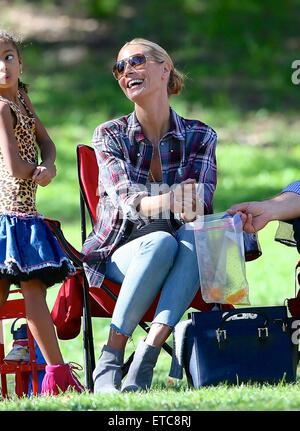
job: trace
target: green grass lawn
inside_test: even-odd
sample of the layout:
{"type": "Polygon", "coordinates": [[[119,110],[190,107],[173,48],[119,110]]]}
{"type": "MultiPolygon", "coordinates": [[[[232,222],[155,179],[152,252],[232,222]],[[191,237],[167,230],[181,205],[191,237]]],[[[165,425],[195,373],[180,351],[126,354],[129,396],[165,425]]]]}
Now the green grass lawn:
{"type": "MultiPolygon", "coordinates": [[[[291,32],[290,41],[282,38],[283,31],[274,31],[270,40],[265,35],[265,25],[251,26],[251,20],[256,20],[256,6],[242,15],[242,20],[222,5],[217,19],[207,20],[201,11],[189,11],[190,19],[184,19],[179,15],[179,24],[192,26],[183,39],[184,44],[180,45],[173,24],[174,14],[165,13],[170,19],[169,27],[159,24],[156,8],[147,4],[161,5],[165,2],[132,2],[150,8],[157,24],[157,33],[164,32],[180,62],[179,67],[189,76],[184,93],[170,102],[180,115],[200,119],[214,128],[218,134],[218,183],[214,205],[215,212],[223,211],[233,204],[242,201],[268,198],[278,192],[284,185],[299,178],[299,128],[297,91],[290,83],[290,65],[296,54],[291,48],[292,36],[298,25],[289,25],[282,30],[291,32]],[[236,30],[236,25],[247,33],[242,46],[236,30]],[[230,31],[225,38],[221,34],[226,28],[230,31]],[[199,27],[199,17],[206,29],[199,27]],[[281,50],[277,52],[279,39],[281,50]]],[[[114,46],[105,43],[80,45],[82,57],[76,61],[77,44],[43,43],[27,44],[24,54],[24,81],[30,83],[30,93],[34,106],[56,144],[58,175],[51,185],[38,191],[38,203],[40,212],[49,217],[61,220],[65,235],[73,245],[80,248],[79,195],[76,162],[76,146],[81,143],[90,144],[94,128],[102,122],[130,112],[132,107],[120,91],[110,72],[111,63],[120,41],[127,40],[137,34],[151,35],[150,28],[153,23],[148,11],[143,20],[136,20],[134,16],[122,37],[117,31],[122,25],[114,27],[114,46]],[[134,27],[134,20],[140,24],[134,27]]],[[[170,358],[163,352],[160,356],[154,375],[153,388],[149,393],[116,395],[68,394],[55,398],[10,399],[0,402],[0,410],[186,410],[300,410],[300,381],[294,385],[221,387],[192,390],[188,389],[186,380],[169,382],[168,377],[170,358]]],[[[246,264],[251,306],[282,305],[285,299],[294,296],[294,268],[299,257],[296,250],[274,242],[277,223],[272,223],[258,234],[263,254],[258,260],[246,264]]],[[[59,341],[65,360],[83,363],[82,332],[75,340],[59,341]]],[[[93,319],[96,358],[107,337],[109,326],[109,319],[93,319]]],[[[127,348],[130,354],[143,334],[138,328],[127,348]]],[[[48,291],[48,303],[51,310],[60,286],[56,286],[48,291]]],[[[11,345],[10,325],[9,321],[5,326],[5,341],[7,350],[11,345]]],[[[186,8],[196,2],[175,2],[186,8]]],[[[278,6],[274,10],[280,19],[282,12],[278,6]]],[[[289,18],[298,19],[298,14],[294,13],[289,18]]],[[[11,393],[14,385],[10,379],[11,393]]]]}
{"type": "MultiPolygon", "coordinates": [[[[76,394],[63,395],[57,398],[44,399],[40,397],[33,399],[19,399],[13,397],[0,403],[0,410],[54,410],[78,410],[82,411],[91,410],[148,410],[152,411],[167,410],[189,410],[193,411],[206,410],[300,410],[300,380],[294,385],[281,384],[276,386],[265,385],[261,386],[242,385],[238,387],[229,387],[225,385],[197,390],[189,389],[185,378],[181,381],[167,379],[170,365],[170,357],[162,351],[155,371],[152,390],[146,394],[93,395],[88,393],[80,395],[76,394]]],[[[285,298],[293,296],[295,287],[294,280],[294,268],[298,258],[295,248],[290,248],[272,241],[278,224],[274,222],[260,232],[259,238],[263,254],[259,259],[246,264],[247,276],[249,284],[251,305],[255,306],[270,305],[282,305],[285,298]]],[[[83,365],[82,332],[76,339],[59,342],[66,361],[75,361],[83,365]]],[[[93,318],[94,338],[97,359],[101,347],[105,342],[109,328],[109,319],[93,318]]],[[[64,228],[67,237],[76,245],[80,245],[79,224],[65,223],[64,228]]],[[[138,328],[127,348],[128,355],[134,350],[139,340],[143,335],[143,331],[138,328]]],[[[56,286],[49,290],[48,302],[51,309],[60,286],[56,286]]],[[[8,347],[11,340],[8,331],[10,326],[6,325],[6,343],[8,347]]],[[[83,371],[79,373],[81,381],[84,381],[83,371]]],[[[13,385],[11,381],[11,393],[13,393],[13,385]]]]}
{"type": "MultiPolygon", "coordinates": [[[[108,56],[100,52],[95,56],[87,51],[87,58],[76,68],[58,63],[57,50],[37,48],[27,50],[27,64],[38,65],[32,70],[30,82],[34,82],[30,93],[37,111],[57,146],[57,161],[58,175],[50,186],[38,189],[38,204],[40,212],[47,216],[61,221],[63,230],[68,240],[80,250],[81,244],[79,209],[79,194],[76,163],[76,146],[81,143],[90,144],[94,128],[104,120],[122,115],[132,109],[108,73],[108,56]],[[94,80],[83,80],[87,65],[89,74],[94,80]],[[102,59],[106,69],[99,68],[99,63],[102,59]],[[52,79],[48,80],[50,70],[52,79]]],[[[197,96],[197,101],[190,91],[186,96],[172,99],[172,105],[180,115],[190,118],[198,118],[212,126],[218,133],[217,159],[218,163],[218,183],[214,204],[215,212],[225,211],[232,204],[246,200],[263,199],[274,195],[286,184],[299,178],[299,121],[295,112],[289,111],[279,114],[263,109],[243,112],[226,99],[211,105],[197,96]]],[[[188,389],[186,380],[170,383],[167,378],[171,359],[162,352],[155,371],[152,391],[145,395],[134,394],[107,396],[82,395],[72,394],[49,400],[41,398],[20,400],[13,398],[0,403],[0,410],[193,410],[300,410],[299,382],[295,385],[226,387],[208,388],[195,391],[188,389]]],[[[246,263],[247,277],[249,284],[251,306],[282,305],[285,299],[294,296],[294,268],[299,257],[295,249],[273,242],[277,223],[272,223],[259,233],[259,237],[263,254],[258,260],[246,263]]],[[[82,333],[75,340],[59,341],[66,361],[75,361],[83,365],[82,333]]],[[[109,319],[93,319],[96,358],[107,337],[109,326],[109,319]]],[[[49,307],[51,310],[60,286],[55,286],[48,291],[49,307]]],[[[133,350],[143,333],[138,328],[132,342],[128,346],[128,354],[133,350]]],[[[10,325],[9,321],[5,326],[7,350],[11,345],[10,325]]],[[[83,382],[83,372],[79,375],[83,382]]]]}
{"type": "MultiPolygon", "coordinates": [[[[75,394],[62,396],[56,399],[45,399],[41,398],[20,400],[13,398],[0,403],[0,410],[164,410],[300,410],[300,385],[262,386],[219,387],[196,390],[188,389],[186,380],[170,383],[167,378],[171,359],[163,352],[160,356],[155,372],[152,392],[143,395],[133,394],[109,396],[79,395],[75,394]]],[[[215,197],[215,212],[224,211],[232,204],[241,201],[266,198],[276,193],[283,185],[296,179],[298,174],[299,147],[291,146],[287,143],[263,147],[259,146],[240,145],[225,139],[225,133],[221,129],[217,154],[218,162],[218,185],[215,197]]],[[[64,232],[68,240],[80,250],[81,245],[79,211],[79,196],[77,180],[75,153],[76,144],[80,142],[90,143],[91,130],[87,127],[76,129],[67,124],[63,129],[50,128],[49,131],[57,143],[58,157],[58,176],[49,188],[39,188],[38,195],[39,210],[45,215],[61,220],[64,232]],[[73,135],[77,129],[80,139],[76,140],[73,135]]],[[[285,299],[293,296],[295,291],[294,274],[295,265],[299,257],[295,248],[287,247],[273,241],[278,224],[274,221],[258,234],[263,254],[258,260],[246,263],[251,305],[255,306],[283,304],[285,299]]],[[[66,361],[74,361],[83,365],[82,333],[76,339],[59,342],[66,361]]],[[[108,334],[109,320],[93,318],[96,359],[108,334]]],[[[58,285],[48,290],[48,303],[51,310],[59,289],[58,285]]],[[[128,354],[132,351],[143,334],[138,328],[132,342],[128,346],[128,354]]],[[[12,342],[9,332],[11,321],[5,324],[7,350],[12,342]]],[[[10,378],[11,394],[13,391],[13,384],[10,378]]],[[[79,377],[84,381],[83,371],[79,377]]]]}
{"type": "Polygon", "coordinates": [[[39,397],[28,399],[19,399],[15,398],[9,401],[0,402],[0,411],[10,410],[19,411],[97,411],[101,410],[114,412],[132,410],[137,411],[141,410],[152,411],[222,411],[283,411],[300,410],[300,383],[292,385],[286,385],[282,384],[275,387],[270,385],[258,386],[245,385],[230,387],[225,385],[197,390],[189,390],[180,386],[167,388],[162,385],[155,385],[149,393],[138,394],[92,395],[87,393],[62,395],[51,399],[39,397]]]}
{"type": "MultiPolygon", "coordinates": [[[[160,356],[155,372],[152,392],[141,395],[133,394],[109,396],[79,395],[75,394],[62,396],[56,399],[29,399],[19,400],[14,398],[0,403],[0,410],[177,410],[300,410],[299,382],[295,385],[265,386],[261,387],[253,386],[228,387],[224,386],[195,390],[189,390],[185,379],[171,384],[168,380],[168,372],[170,365],[170,358],[163,352],[160,356]]],[[[232,204],[241,201],[266,198],[276,193],[283,185],[296,179],[298,174],[299,148],[288,143],[263,147],[259,146],[240,145],[234,142],[228,142],[225,131],[221,130],[217,152],[218,164],[218,185],[215,197],[215,212],[224,211],[232,204]]],[[[52,128],[48,129],[57,143],[58,157],[58,176],[49,188],[39,188],[38,195],[39,210],[45,215],[61,220],[64,232],[68,240],[80,250],[81,244],[79,210],[79,196],[77,178],[75,148],[79,142],[89,143],[91,134],[89,127],[75,129],[68,124],[60,129],[52,128]],[[74,135],[77,130],[80,139],[75,140],[74,135]]],[[[274,242],[274,235],[278,225],[275,221],[258,234],[263,254],[259,259],[246,264],[251,306],[282,305],[285,299],[293,296],[295,291],[294,270],[298,257],[297,250],[274,242]]],[[[82,333],[76,339],[59,342],[66,361],[74,361],[83,365],[82,333]]],[[[96,359],[107,336],[109,328],[109,320],[93,318],[96,359]]],[[[59,289],[58,285],[48,290],[48,303],[51,310],[59,289]]],[[[132,350],[144,333],[138,328],[132,342],[128,346],[128,355],[132,350]]],[[[10,321],[5,324],[6,334],[6,345],[8,349],[12,340],[9,333],[10,321]]],[[[10,378],[11,394],[13,391],[13,384],[10,378]]],[[[83,371],[79,377],[84,381],[83,371]]],[[[212,116],[208,111],[207,116],[212,116]]]]}

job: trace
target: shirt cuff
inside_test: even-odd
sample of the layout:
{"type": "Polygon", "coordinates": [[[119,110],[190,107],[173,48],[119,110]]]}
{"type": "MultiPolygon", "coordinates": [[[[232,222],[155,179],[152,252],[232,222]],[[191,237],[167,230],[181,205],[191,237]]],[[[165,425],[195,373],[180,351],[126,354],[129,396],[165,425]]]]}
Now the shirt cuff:
{"type": "Polygon", "coordinates": [[[290,184],[282,190],[282,193],[287,192],[293,192],[299,195],[300,195],[300,181],[298,181],[290,184]]]}
{"type": "Polygon", "coordinates": [[[144,197],[148,196],[148,192],[140,192],[137,194],[132,195],[127,199],[126,203],[123,208],[124,216],[134,223],[137,224],[138,229],[150,223],[150,222],[149,218],[141,215],[137,208],[139,206],[140,202],[144,197]]]}

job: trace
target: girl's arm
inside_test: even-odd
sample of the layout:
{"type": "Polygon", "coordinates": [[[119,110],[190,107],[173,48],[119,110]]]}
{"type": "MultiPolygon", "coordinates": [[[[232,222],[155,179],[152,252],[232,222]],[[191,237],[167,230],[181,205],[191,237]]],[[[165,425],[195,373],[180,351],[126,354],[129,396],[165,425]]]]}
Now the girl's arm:
{"type": "Polygon", "coordinates": [[[33,174],[32,179],[42,186],[47,186],[56,175],[55,158],[56,160],[56,151],[55,146],[42,123],[36,114],[29,98],[25,91],[20,90],[25,101],[28,107],[33,114],[35,119],[36,133],[37,142],[40,148],[42,162],[37,167],[33,174]]]}
{"type": "Polygon", "coordinates": [[[22,159],[19,154],[18,148],[18,144],[15,138],[13,124],[13,119],[9,105],[4,102],[0,102],[0,139],[1,151],[3,155],[4,161],[8,171],[11,175],[17,178],[27,179],[31,178],[37,166],[35,163],[30,163],[22,159]]]}

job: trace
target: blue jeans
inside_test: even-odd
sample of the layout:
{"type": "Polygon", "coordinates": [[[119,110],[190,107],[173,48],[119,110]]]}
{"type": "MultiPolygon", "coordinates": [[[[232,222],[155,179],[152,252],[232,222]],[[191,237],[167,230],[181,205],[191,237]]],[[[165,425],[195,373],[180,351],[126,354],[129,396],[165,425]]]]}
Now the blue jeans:
{"type": "Polygon", "coordinates": [[[159,291],[161,291],[160,298],[154,316],[153,323],[159,323],[174,327],[191,303],[199,287],[199,276],[193,229],[188,229],[186,224],[179,228],[175,237],[168,233],[161,231],[151,233],[131,241],[117,249],[107,262],[106,277],[122,285],[112,317],[111,327],[122,334],[130,337],[138,324],[152,303],[159,291]]]}

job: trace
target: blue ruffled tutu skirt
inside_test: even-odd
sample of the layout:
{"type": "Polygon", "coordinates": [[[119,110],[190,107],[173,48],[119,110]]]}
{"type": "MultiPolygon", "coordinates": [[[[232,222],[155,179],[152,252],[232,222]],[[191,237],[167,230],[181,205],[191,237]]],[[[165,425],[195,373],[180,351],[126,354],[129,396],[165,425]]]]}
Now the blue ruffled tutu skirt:
{"type": "Polygon", "coordinates": [[[56,283],[62,282],[69,275],[75,271],[74,267],[59,245],[58,241],[47,225],[44,222],[42,217],[34,216],[19,217],[5,214],[0,214],[0,279],[7,279],[14,284],[18,284],[22,281],[27,281],[31,279],[39,279],[48,287],[56,283]]]}

